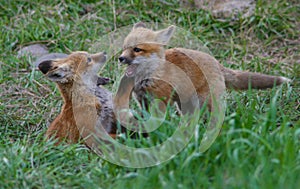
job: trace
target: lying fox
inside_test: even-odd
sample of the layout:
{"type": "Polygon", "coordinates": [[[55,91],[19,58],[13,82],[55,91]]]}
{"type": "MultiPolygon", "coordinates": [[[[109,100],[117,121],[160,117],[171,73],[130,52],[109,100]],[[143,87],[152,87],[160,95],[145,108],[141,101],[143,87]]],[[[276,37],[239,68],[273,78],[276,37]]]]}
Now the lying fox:
{"type": "Polygon", "coordinates": [[[105,84],[109,81],[106,78],[98,77],[97,72],[106,60],[106,53],[90,54],[86,52],[75,52],[66,57],[54,60],[46,60],[39,62],[38,67],[41,72],[50,80],[56,82],[64,101],[64,104],[60,113],[50,125],[46,133],[47,138],[53,137],[58,139],[58,143],[64,140],[69,143],[77,143],[81,137],[88,137],[89,132],[95,132],[95,128],[92,128],[96,125],[95,121],[99,120],[106,131],[110,136],[114,138],[117,131],[116,120],[113,113],[112,93],[109,91],[97,85],[105,84]],[[82,104],[74,104],[74,98],[77,98],[77,103],[80,101],[82,104]],[[96,113],[95,115],[91,113],[94,109],[96,113]]]}
{"type": "MultiPolygon", "coordinates": [[[[168,43],[173,34],[175,27],[171,26],[165,29],[158,31],[153,31],[146,28],[145,24],[141,23],[137,23],[125,39],[123,46],[123,51],[119,59],[120,63],[128,64],[124,78],[134,78],[131,86],[139,102],[147,105],[144,98],[145,94],[147,93],[158,98],[164,98],[165,105],[168,101],[175,102],[179,102],[178,96],[174,95],[172,86],[161,81],[166,79],[175,83],[185,91],[184,98],[188,99],[190,95],[190,89],[185,86],[184,78],[177,74],[176,71],[172,71],[172,67],[179,67],[190,79],[202,104],[205,100],[209,100],[209,108],[211,106],[211,102],[209,98],[210,88],[212,85],[216,93],[221,94],[226,88],[240,90],[244,90],[250,87],[256,89],[266,89],[283,83],[289,81],[286,77],[272,76],[263,74],[244,71],[232,70],[223,66],[213,57],[203,52],[182,48],[164,49],[164,45],[168,43]],[[161,78],[159,80],[150,78],[161,78]]],[[[119,96],[115,101],[118,107],[124,107],[124,96],[130,96],[131,90],[123,90],[124,94],[119,96]]]]}

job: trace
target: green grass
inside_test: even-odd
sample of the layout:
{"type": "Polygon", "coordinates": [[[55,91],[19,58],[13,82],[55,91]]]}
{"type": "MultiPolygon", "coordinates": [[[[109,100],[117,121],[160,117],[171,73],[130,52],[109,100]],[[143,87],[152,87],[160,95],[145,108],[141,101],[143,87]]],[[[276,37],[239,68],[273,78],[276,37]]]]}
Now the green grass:
{"type": "MultiPolygon", "coordinates": [[[[248,18],[240,18],[235,21],[214,19],[208,12],[196,10],[195,11],[180,9],[178,1],[121,1],[78,1],[53,1],[45,3],[41,1],[8,1],[0,0],[0,45],[0,93],[0,188],[288,188],[292,189],[300,187],[300,103],[299,99],[300,89],[299,42],[300,6],[298,1],[258,0],[255,14],[248,18]],[[114,165],[102,159],[80,144],[54,146],[52,141],[44,141],[44,134],[48,125],[58,113],[62,105],[61,98],[55,84],[46,80],[40,72],[34,71],[31,58],[25,57],[17,58],[17,52],[20,47],[33,43],[43,43],[53,52],[68,52],[88,49],[103,35],[120,27],[130,25],[140,20],[147,22],[158,22],[174,24],[191,32],[207,45],[212,54],[224,65],[236,69],[247,70],[285,76],[292,79],[293,83],[265,91],[250,90],[243,92],[229,91],[227,97],[227,110],[222,132],[209,150],[202,154],[198,152],[200,138],[194,137],[184,150],[171,160],[155,167],[140,169],[125,168],[114,165]]],[[[110,77],[117,81],[120,76],[115,65],[111,60],[104,68],[102,75],[110,77]]],[[[111,86],[107,87],[116,90],[111,86]]]]}

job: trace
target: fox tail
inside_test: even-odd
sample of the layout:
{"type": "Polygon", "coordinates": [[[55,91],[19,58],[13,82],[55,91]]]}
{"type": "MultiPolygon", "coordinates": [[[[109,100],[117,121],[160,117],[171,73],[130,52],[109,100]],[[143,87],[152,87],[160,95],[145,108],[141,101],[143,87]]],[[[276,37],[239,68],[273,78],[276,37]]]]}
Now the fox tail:
{"type": "Polygon", "coordinates": [[[262,89],[271,88],[291,81],[290,79],[280,76],[275,76],[257,73],[244,71],[234,70],[223,67],[221,69],[223,73],[225,80],[226,88],[238,90],[246,90],[250,87],[253,89],[262,89]]]}

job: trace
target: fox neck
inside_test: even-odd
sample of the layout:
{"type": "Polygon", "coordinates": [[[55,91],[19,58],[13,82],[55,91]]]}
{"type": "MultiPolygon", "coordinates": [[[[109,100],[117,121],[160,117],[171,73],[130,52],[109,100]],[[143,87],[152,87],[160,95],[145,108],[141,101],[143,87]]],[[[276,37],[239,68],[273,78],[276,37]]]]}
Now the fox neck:
{"type": "MultiPolygon", "coordinates": [[[[67,83],[57,83],[59,89],[62,97],[63,97],[64,103],[62,110],[63,111],[73,111],[74,106],[73,102],[79,99],[77,97],[84,98],[94,97],[93,91],[94,89],[93,87],[88,85],[82,80],[78,80],[76,81],[75,81],[67,83]],[[72,98],[76,97],[75,98],[75,99],[72,98]]],[[[92,99],[91,102],[94,102],[94,99],[92,99]]],[[[97,85],[95,84],[94,84],[95,86],[97,85]]]]}
{"type": "Polygon", "coordinates": [[[72,89],[73,83],[71,82],[69,83],[57,83],[57,85],[60,91],[61,95],[63,98],[65,104],[67,104],[71,105],[72,103],[72,89]]]}
{"type": "MultiPolygon", "coordinates": [[[[65,104],[72,105],[72,100],[74,91],[77,91],[75,90],[82,92],[87,90],[88,89],[92,89],[90,85],[92,84],[87,84],[83,81],[81,80],[77,80],[75,81],[74,81],[66,83],[57,83],[57,85],[60,91],[61,95],[63,98],[65,104]]],[[[95,84],[94,84],[95,86],[97,85],[95,84]]]]}
{"type": "Polygon", "coordinates": [[[152,74],[156,72],[165,64],[165,56],[163,56],[159,54],[154,53],[147,57],[139,57],[134,61],[136,61],[140,64],[137,69],[136,76],[136,81],[140,81],[144,79],[149,78],[154,75],[152,74]]]}
{"type": "Polygon", "coordinates": [[[98,76],[95,74],[96,75],[92,74],[86,73],[82,75],[81,76],[80,78],[77,82],[76,80],[76,85],[80,85],[82,87],[86,87],[86,88],[91,90],[91,89],[95,88],[96,84],[97,86],[97,82],[98,76]]]}

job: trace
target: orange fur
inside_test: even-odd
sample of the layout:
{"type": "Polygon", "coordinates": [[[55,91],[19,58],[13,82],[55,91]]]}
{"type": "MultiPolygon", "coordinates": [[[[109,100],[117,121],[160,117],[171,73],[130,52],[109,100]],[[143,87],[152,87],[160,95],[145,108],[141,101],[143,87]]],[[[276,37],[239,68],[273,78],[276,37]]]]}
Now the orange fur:
{"type": "MultiPolygon", "coordinates": [[[[172,26],[159,31],[153,31],[146,28],[144,24],[139,23],[134,26],[132,30],[124,40],[123,51],[119,59],[121,62],[129,64],[126,74],[131,77],[135,76],[135,84],[134,91],[137,95],[139,100],[143,99],[145,91],[155,97],[160,98],[164,97],[166,102],[170,100],[178,102],[188,100],[191,96],[191,89],[187,89],[185,80],[182,76],[177,74],[172,67],[179,67],[191,80],[200,100],[201,104],[208,99],[209,108],[212,108],[211,99],[210,95],[220,96],[224,92],[225,88],[230,88],[243,90],[251,87],[255,89],[263,89],[272,87],[283,83],[289,81],[287,78],[242,71],[233,70],[224,67],[213,57],[203,52],[181,48],[168,49],[166,50],[162,47],[168,43],[176,27],[172,26]],[[172,81],[185,91],[184,98],[179,100],[172,96],[174,88],[161,80],[168,80],[172,81]],[[146,84],[138,83],[149,76],[161,78],[160,80],[152,80],[146,84]]],[[[117,103],[127,103],[121,100],[117,103]]],[[[131,96],[127,94],[123,96],[131,96]]]]}
{"type": "MultiPolygon", "coordinates": [[[[49,79],[56,82],[61,94],[63,98],[64,104],[60,113],[50,125],[46,133],[46,137],[58,139],[58,143],[65,141],[68,143],[76,143],[79,139],[87,137],[90,133],[95,133],[96,120],[103,116],[101,113],[103,104],[99,100],[97,96],[90,91],[95,88],[101,92],[103,89],[96,86],[97,71],[100,65],[105,62],[105,55],[102,53],[91,55],[85,52],[76,52],[63,59],[55,60],[47,60],[40,63],[39,68],[49,79]],[[81,100],[83,104],[73,104],[75,98],[81,100]]],[[[103,126],[112,137],[116,137],[116,128],[108,126],[106,129],[104,124],[103,126]]],[[[87,144],[88,146],[92,146],[92,144],[87,144]]],[[[89,139],[84,142],[88,143],[89,139]]],[[[110,116],[114,119],[113,115],[110,116]]]]}
{"type": "Polygon", "coordinates": [[[72,99],[70,99],[71,95],[70,92],[71,84],[63,86],[58,84],[58,87],[64,100],[64,104],[60,113],[54,120],[47,129],[46,136],[48,139],[52,137],[57,138],[59,143],[60,142],[64,140],[65,140],[70,143],[75,143],[79,141],[80,135],[78,128],[76,127],[76,123],[74,118],[72,104],[72,99]]]}

